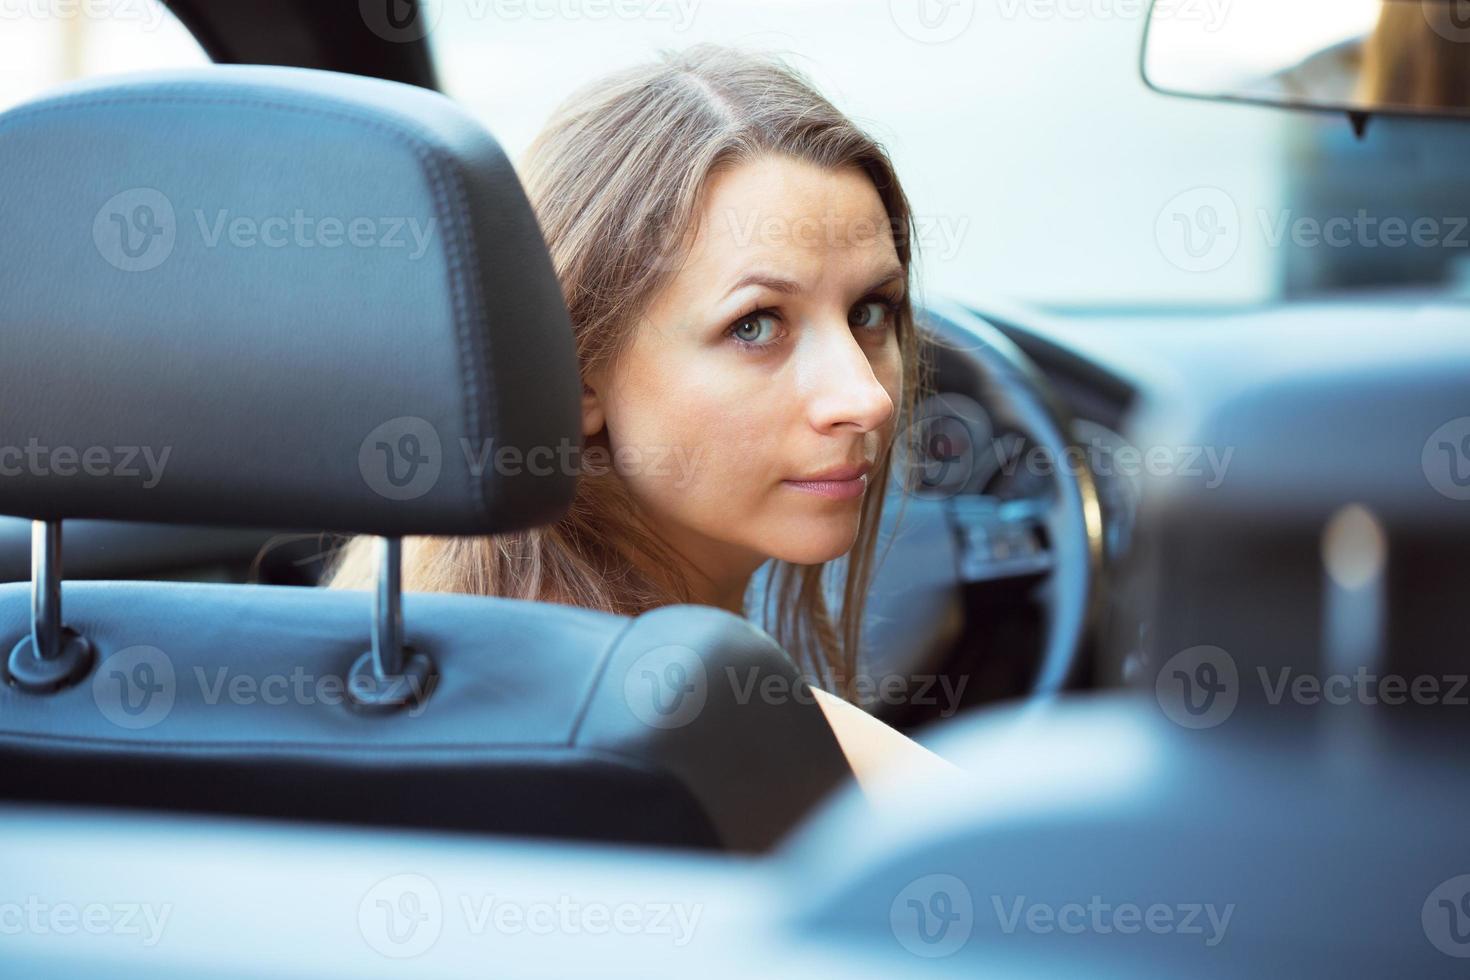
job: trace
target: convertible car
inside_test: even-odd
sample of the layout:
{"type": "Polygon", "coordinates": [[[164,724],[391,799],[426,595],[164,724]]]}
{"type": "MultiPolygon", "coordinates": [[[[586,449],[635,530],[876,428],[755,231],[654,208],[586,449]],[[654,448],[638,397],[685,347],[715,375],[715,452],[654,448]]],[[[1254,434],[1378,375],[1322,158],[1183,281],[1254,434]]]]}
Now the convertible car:
{"type": "Polygon", "coordinates": [[[1470,713],[1470,182],[1470,27],[1460,3],[1427,0],[852,3],[524,3],[121,0],[89,6],[14,5],[0,19],[15,70],[0,99],[0,832],[0,970],[7,976],[1014,976],[1461,975],[1470,952],[1470,773],[1460,755],[1470,713]],[[858,785],[795,660],[765,631],[763,616],[681,604],[630,617],[507,598],[403,591],[399,566],[404,535],[486,535],[556,521],[575,486],[569,473],[490,469],[423,444],[544,446],[579,437],[568,311],[511,159],[575,74],[696,38],[757,45],[776,40],[883,125],[919,206],[921,329],[934,377],[888,497],[862,666],[861,706],[954,764],[949,774],[889,772],[880,788],[858,785]],[[317,588],[343,538],[381,539],[372,591],[317,588]],[[393,247],[303,247],[290,215],[359,217],[311,234],[393,247]]]}

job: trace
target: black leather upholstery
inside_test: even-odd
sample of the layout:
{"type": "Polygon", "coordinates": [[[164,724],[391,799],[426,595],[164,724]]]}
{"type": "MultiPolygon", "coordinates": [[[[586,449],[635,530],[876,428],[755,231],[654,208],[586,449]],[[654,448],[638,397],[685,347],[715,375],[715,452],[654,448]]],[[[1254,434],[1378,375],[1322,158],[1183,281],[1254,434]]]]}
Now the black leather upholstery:
{"type": "MultiPolygon", "coordinates": [[[[440,677],[422,706],[388,715],[361,714],[343,699],[344,675],[369,643],[369,596],[363,592],[185,583],[75,582],[65,586],[66,621],[98,646],[100,663],[82,684],[44,697],[0,685],[0,797],[52,800],[762,851],[782,836],[849,772],[840,749],[789,659],[764,633],[737,617],[709,607],[669,606],[633,619],[549,604],[457,595],[411,594],[404,598],[407,642],[435,659],[440,677]]],[[[26,586],[0,585],[0,646],[8,649],[29,630],[26,586]]]]}
{"type": "MultiPolygon", "coordinates": [[[[515,176],[492,139],[442,97],[394,84],[297,70],[224,68],[88,85],[0,117],[6,235],[0,240],[1,446],[156,447],[172,453],[154,485],[109,472],[47,473],[27,460],[0,481],[0,512],[50,520],[77,517],[406,534],[481,533],[553,520],[566,507],[575,473],[565,467],[469,470],[482,449],[547,447],[578,436],[578,380],[565,308],[539,231],[515,176]],[[194,210],[234,212],[254,220],[304,209],[318,216],[417,216],[437,230],[417,259],[385,249],[210,244],[191,223],[194,210]],[[375,469],[375,429],[404,415],[421,421],[440,443],[437,478],[413,494],[375,469]],[[158,228],[160,213],[107,202],[142,186],[176,213],[171,251],[146,269],[147,246],[118,250],[110,232],[158,228]]],[[[90,642],[97,661],[78,682],[45,695],[0,683],[0,797],[753,850],[767,849],[851,770],[790,658],[749,622],[710,607],[672,606],[632,619],[556,605],[473,596],[412,594],[403,599],[406,643],[435,665],[427,697],[395,712],[362,713],[344,694],[353,663],[370,647],[371,597],[364,592],[182,583],[67,582],[63,622],[90,642]]],[[[19,645],[30,629],[28,586],[0,585],[0,655],[19,645]]],[[[388,449],[423,430],[378,430],[388,449]]]]}
{"type": "Polygon", "coordinates": [[[543,239],[511,165],[491,136],[446,97],[411,86],[297,68],[219,67],[84,83],[0,115],[0,208],[7,225],[0,242],[0,426],[0,513],[50,519],[82,517],[373,533],[485,533],[549,521],[568,504],[575,481],[555,453],[579,443],[578,384],[569,323],[543,239]]]}

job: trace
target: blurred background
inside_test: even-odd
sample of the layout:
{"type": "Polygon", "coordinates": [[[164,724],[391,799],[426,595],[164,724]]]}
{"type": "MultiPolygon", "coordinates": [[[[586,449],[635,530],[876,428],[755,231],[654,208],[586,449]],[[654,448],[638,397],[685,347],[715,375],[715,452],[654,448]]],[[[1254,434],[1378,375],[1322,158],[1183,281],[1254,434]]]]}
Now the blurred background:
{"type": "MultiPolygon", "coordinates": [[[[445,91],[470,107],[517,157],[555,106],[585,81],[663,50],[710,40],[777,51],[811,75],[830,98],[882,140],[894,157],[919,218],[920,291],[984,305],[998,296],[1073,315],[1249,307],[1362,289],[1407,288],[1470,294],[1470,248],[1303,247],[1280,233],[1305,216],[1353,215],[1360,207],[1377,217],[1467,214],[1470,202],[1458,169],[1470,137],[1435,120],[1376,120],[1360,142],[1341,114],[1286,113],[1249,105],[1209,104],[1162,96],[1143,85],[1138,67],[1148,4],[1140,0],[430,0],[430,42],[445,91]],[[1234,235],[1225,261],[1194,262],[1169,240],[1173,217],[1194,221],[1219,201],[1234,235]]],[[[205,63],[199,46],[158,0],[0,0],[0,107],[9,106],[74,76],[205,63]]],[[[1233,21],[1233,0],[1174,0],[1174,17],[1206,35],[1233,21]]],[[[1310,6],[1370,16],[1379,0],[1313,0],[1310,6]]]]}

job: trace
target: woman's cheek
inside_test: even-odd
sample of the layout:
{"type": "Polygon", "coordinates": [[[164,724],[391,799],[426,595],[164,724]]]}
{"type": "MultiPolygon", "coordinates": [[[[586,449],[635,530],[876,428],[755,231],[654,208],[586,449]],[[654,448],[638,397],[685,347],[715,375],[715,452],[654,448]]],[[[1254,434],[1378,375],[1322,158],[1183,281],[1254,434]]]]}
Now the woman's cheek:
{"type": "Polygon", "coordinates": [[[676,409],[656,408],[639,414],[637,423],[625,418],[623,430],[613,436],[614,467],[637,499],[657,506],[660,511],[684,512],[690,495],[699,495],[707,482],[712,451],[700,438],[699,427],[692,424],[688,415],[676,409]]]}
{"type": "Polygon", "coordinates": [[[720,521],[733,520],[738,513],[748,517],[763,495],[764,483],[780,480],[770,475],[781,468],[772,461],[795,403],[791,396],[779,394],[768,373],[701,352],[698,356],[679,357],[668,351],[656,365],[641,364],[622,379],[618,409],[609,427],[615,452],[621,447],[630,460],[640,456],[643,464],[620,472],[638,497],[667,513],[688,518],[716,514],[720,521]]]}
{"type": "Polygon", "coordinates": [[[724,538],[744,527],[756,517],[766,494],[762,483],[769,468],[766,459],[770,452],[769,437],[761,438],[737,410],[692,417],[669,461],[677,476],[659,486],[669,509],[681,515],[711,537],[724,538]]]}

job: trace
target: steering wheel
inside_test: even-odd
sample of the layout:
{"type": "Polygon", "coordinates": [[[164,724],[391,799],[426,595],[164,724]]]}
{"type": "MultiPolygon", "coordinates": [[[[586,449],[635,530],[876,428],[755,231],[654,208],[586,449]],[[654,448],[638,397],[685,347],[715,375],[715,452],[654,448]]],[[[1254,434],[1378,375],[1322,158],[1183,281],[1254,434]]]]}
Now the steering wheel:
{"type": "Polygon", "coordinates": [[[864,671],[876,677],[930,677],[942,672],[964,627],[965,591],[1008,583],[1030,593],[1041,613],[1041,652],[1026,694],[1033,699],[1060,693],[1072,675],[1097,604],[1104,552],[1104,516],[1086,456],[1074,440],[1070,416],[1032,361],[998,329],[958,303],[938,300],[915,312],[934,364],[933,394],[921,403],[906,437],[901,437],[877,548],[880,559],[869,599],[864,671]]]}

